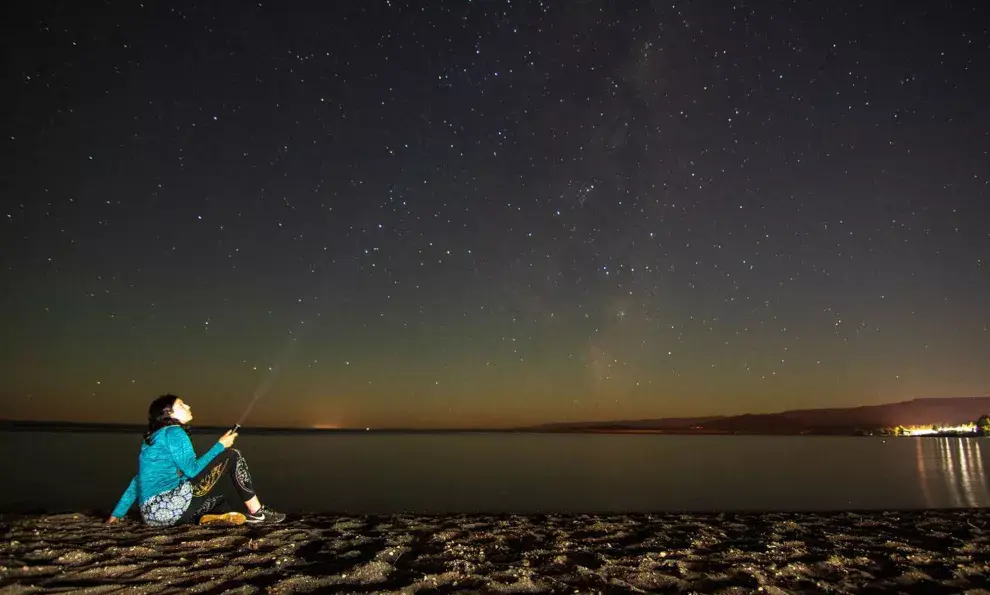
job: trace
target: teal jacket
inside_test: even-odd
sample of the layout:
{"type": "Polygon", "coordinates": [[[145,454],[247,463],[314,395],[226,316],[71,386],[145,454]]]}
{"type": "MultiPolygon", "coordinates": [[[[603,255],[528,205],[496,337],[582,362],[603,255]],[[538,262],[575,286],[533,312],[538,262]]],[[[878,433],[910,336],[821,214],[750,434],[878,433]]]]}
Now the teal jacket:
{"type": "Polygon", "coordinates": [[[201,457],[197,459],[190,438],[181,426],[166,426],[153,433],[150,437],[151,445],[143,441],[138,460],[138,473],[132,480],[113,511],[112,516],[119,518],[124,517],[136,501],[140,504],[157,495],[176,488],[183,482],[187,481],[200,473],[225,447],[219,441],[201,457]]]}

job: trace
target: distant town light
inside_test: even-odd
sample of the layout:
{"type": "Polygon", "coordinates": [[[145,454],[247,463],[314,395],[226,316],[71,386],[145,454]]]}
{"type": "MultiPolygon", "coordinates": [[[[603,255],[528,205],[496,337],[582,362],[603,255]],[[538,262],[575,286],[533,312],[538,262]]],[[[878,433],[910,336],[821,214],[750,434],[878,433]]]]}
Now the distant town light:
{"type": "Polygon", "coordinates": [[[934,429],[930,426],[926,427],[922,426],[904,427],[904,436],[918,436],[957,432],[958,433],[975,433],[977,428],[975,423],[971,423],[955,426],[938,427],[938,429],[934,429]]]}

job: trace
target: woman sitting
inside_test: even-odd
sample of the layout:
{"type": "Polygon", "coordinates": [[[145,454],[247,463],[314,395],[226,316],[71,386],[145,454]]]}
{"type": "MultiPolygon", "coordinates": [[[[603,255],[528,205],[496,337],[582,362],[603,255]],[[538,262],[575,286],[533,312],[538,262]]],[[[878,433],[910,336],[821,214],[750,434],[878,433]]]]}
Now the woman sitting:
{"type": "Polygon", "coordinates": [[[232,430],[225,433],[209,451],[197,459],[185,426],[192,419],[191,408],[176,396],[169,394],[157,398],[150,405],[148,426],[138,459],[138,473],[132,480],[117,504],[107,522],[114,523],[125,516],[134,503],[138,502],[141,515],[146,525],[167,526],[186,523],[213,522],[269,524],[282,522],[286,516],[262,505],[254,491],[246,462],[238,450],[231,448],[238,434],[232,430]],[[207,514],[221,511],[226,514],[207,514]]]}

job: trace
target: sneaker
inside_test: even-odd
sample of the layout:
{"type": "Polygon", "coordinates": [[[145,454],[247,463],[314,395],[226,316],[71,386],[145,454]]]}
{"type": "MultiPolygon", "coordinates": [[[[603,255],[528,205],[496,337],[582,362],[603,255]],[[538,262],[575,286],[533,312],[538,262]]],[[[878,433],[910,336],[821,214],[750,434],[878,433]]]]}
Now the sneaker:
{"type": "Polygon", "coordinates": [[[247,518],[243,513],[237,512],[229,512],[222,514],[206,514],[201,517],[199,521],[199,525],[229,525],[236,526],[244,524],[247,518]]]}
{"type": "Polygon", "coordinates": [[[246,516],[246,522],[250,524],[276,524],[281,522],[286,519],[286,515],[282,513],[274,511],[266,506],[263,505],[259,510],[246,516]]]}

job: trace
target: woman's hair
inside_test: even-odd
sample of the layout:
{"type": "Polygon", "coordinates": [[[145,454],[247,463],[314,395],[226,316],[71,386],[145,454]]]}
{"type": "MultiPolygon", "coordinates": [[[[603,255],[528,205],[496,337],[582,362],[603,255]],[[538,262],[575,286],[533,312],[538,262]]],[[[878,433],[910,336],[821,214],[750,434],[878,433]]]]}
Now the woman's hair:
{"type": "Polygon", "coordinates": [[[144,435],[144,440],[149,446],[152,443],[150,439],[151,435],[158,430],[164,427],[173,425],[184,426],[172,416],[172,410],[175,403],[179,397],[171,394],[167,394],[158,397],[153,401],[149,407],[148,416],[148,428],[144,435]]]}

